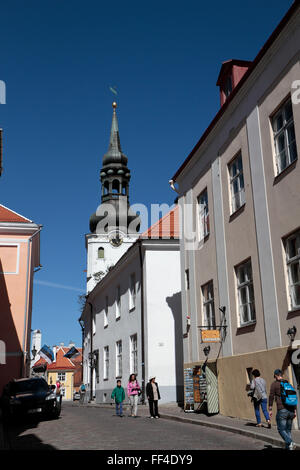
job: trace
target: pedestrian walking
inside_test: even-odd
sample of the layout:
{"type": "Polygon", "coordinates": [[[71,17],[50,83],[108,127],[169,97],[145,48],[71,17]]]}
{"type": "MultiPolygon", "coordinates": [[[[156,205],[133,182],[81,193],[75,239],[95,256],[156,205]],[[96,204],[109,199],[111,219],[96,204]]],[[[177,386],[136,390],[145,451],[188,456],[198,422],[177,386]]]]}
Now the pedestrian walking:
{"type": "Polygon", "coordinates": [[[266,383],[264,379],[260,376],[260,372],[257,368],[252,371],[253,379],[250,385],[250,389],[253,390],[252,399],[254,405],[254,409],[257,422],[256,427],[262,427],[260,412],[260,406],[264,415],[269,428],[271,428],[271,423],[269,414],[267,408],[268,397],[267,394],[266,383]]]}
{"type": "Polygon", "coordinates": [[[111,398],[115,400],[116,410],[116,415],[122,417],[123,417],[123,402],[125,399],[125,391],[121,384],[121,380],[117,380],[117,385],[114,389],[112,393],[111,398]]]}
{"type": "Polygon", "coordinates": [[[272,408],[275,397],[277,408],[277,412],[276,416],[277,428],[280,435],[285,442],[285,448],[288,450],[294,450],[295,448],[291,433],[293,420],[296,416],[297,395],[291,384],[283,378],[281,369],[276,369],[274,372],[275,381],[271,385],[269,397],[269,409],[270,417],[272,417],[272,408]],[[285,393],[285,389],[289,390],[288,394],[285,393]]]}
{"type": "Polygon", "coordinates": [[[85,384],[81,384],[80,389],[80,403],[83,404],[84,402],[84,401],[86,390],[85,384]]]}
{"type": "Polygon", "coordinates": [[[132,417],[136,417],[137,415],[138,397],[141,393],[141,389],[139,384],[136,378],[136,374],[131,374],[129,378],[129,381],[127,387],[127,394],[130,401],[131,411],[131,415],[132,417]]]}
{"type": "Polygon", "coordinates": [[[146,387],[146,394],[148,399],[150,415],[150,418],[158,418],[160,417],[158,411],[158,401],[161,397],[160,396],[159,388],[157,382],[155,382],[155,377],[150,377],[146,387]]]}

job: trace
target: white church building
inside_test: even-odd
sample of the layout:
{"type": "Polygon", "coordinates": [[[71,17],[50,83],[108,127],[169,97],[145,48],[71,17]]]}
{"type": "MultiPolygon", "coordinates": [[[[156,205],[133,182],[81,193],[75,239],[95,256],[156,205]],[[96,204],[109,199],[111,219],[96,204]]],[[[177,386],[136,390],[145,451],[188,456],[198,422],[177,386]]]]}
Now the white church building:
{"type": "Polygon", "coordinates": [[[179,209],[177,205],[144,233],[140,234],[140,217],[131,211],[129,204],[129,186],[130,172],[127,167],[127,159],[121,150],[115,104],[114,102],[112,125],[109,148],[103,159],[103,165],[100,175],[102,186],[101,204],[90,219],[90,233],[86,235],[87,263],[87,290],[86,301],[80,319],[83,330],[83,381],[87,387],[86,400],[94,400],[98,403],[111,403],[111,391],[116,386],[116,382],[119,378],[126,389],[130,373],[136,373],[143,391],[140,400],[146,403],[145,389],[149,376],[155,376],[159,385],[161,397],[160,403],[173,402],[183,403],[183,339],[181,305],[180,253],[179,238],[179,209]]]}

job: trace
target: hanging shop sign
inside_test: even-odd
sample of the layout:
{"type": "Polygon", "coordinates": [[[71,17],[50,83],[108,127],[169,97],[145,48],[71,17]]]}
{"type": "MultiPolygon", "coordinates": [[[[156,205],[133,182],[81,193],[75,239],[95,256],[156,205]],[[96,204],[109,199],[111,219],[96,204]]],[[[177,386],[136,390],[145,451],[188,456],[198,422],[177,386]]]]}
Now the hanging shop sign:
{"type": "Polygon", "coordinates": [[[221,341],[220,332],[219,330],[201,330],[201,336],[202,342],[206,343],[207,342],[219,342],[221,341]]]}

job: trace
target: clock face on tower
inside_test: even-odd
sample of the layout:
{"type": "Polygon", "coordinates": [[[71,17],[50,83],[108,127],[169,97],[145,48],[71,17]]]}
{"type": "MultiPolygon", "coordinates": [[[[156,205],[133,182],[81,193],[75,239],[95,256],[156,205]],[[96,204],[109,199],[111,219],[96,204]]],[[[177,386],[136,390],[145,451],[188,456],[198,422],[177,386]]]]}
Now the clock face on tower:
{"type": "Polygon", "coordinates": [[[123,240],[123,234],[119,231],[114,231],[109,234],[109,241],[113,247],[118,247],[122,244],[123,240]]]}

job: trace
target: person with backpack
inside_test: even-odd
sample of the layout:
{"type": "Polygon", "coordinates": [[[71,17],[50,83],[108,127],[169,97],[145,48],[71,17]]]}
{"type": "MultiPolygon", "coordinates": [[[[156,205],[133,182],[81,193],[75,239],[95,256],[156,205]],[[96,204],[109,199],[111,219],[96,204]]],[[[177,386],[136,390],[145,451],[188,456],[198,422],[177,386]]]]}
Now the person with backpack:
{"type": "Polygon", "coordinates": [[[122,417],[123,417],[123,402],[125,399],[125,393],[124,389],[121,385],[121,380],[117,380],[117,385],[114,389],[112,393],[111,398],[115,400],[116,410],[116,415],[122,417]]]}
{"type": "Polygon", "coordinates": [[[288,450],[294,450],[296,446],[292,439],[291,431],[292,429],[292,420],[296,417],[297,395],[296,391],[288,381],[283,378],[281,369],[276,369],[274,372],[275,381],[271,385],[269,397],[269,413],[272,418],[272,408],[275,397],[277,408],[277,412],[276,416],[277,428],[280,435],[285,442],[285,448],[288,450]]]}
{"type": "Polygon", "coordinates": [[[260,375],[260,371],[256,369],[252,370],[253,379],[250,385],[250,389],[253,390],[252,397],[252,401],[254,405],[254,409],[257,422],[256,427],[262,427],[260,412],[260,407],[261,407],[269,428],[271,428],[271,423],[269,415],[267,408],[267,394],[266,383],[264,379],[260,375]]]}

